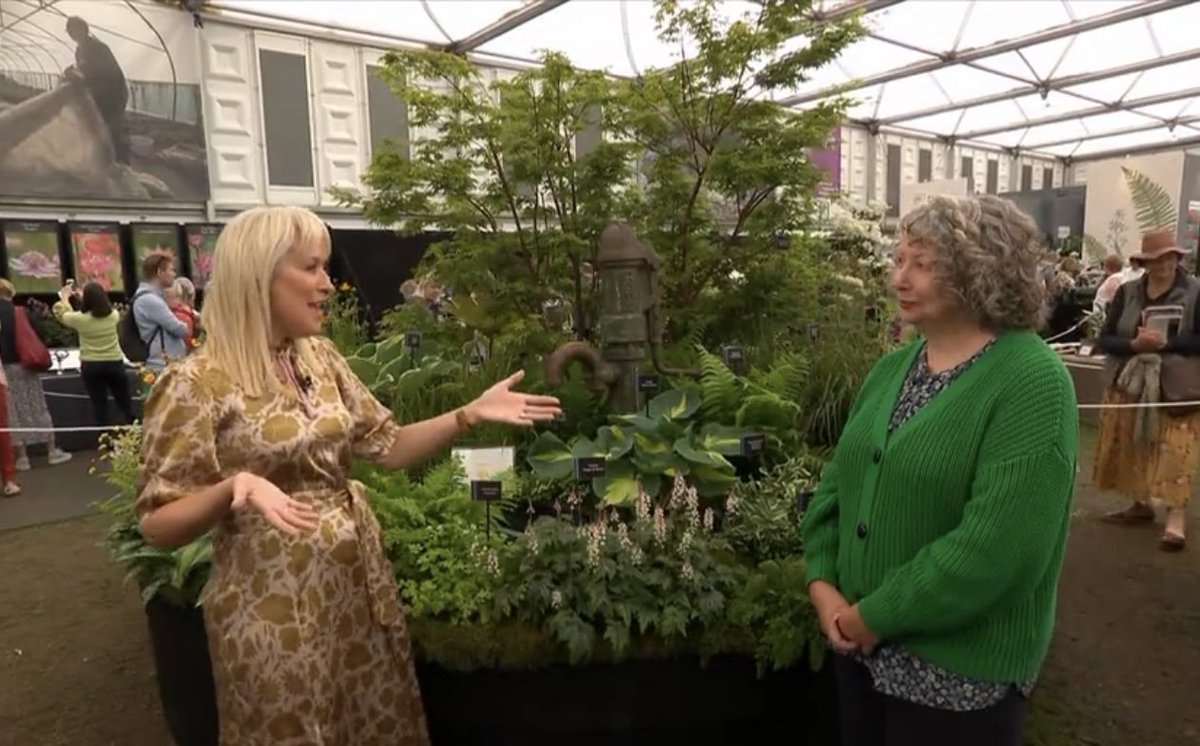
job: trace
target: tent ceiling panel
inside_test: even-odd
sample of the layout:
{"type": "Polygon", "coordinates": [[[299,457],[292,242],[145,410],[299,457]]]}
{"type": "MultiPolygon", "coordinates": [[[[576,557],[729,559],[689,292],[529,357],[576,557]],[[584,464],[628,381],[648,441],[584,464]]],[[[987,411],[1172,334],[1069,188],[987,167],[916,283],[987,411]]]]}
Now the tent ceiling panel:
{"type": "Polygon", "coordinates": [[[981,137],[983,141],[1007,147],[1016,147],[1035,150],[1046,144],[1071,143],[1092,138],[1096,138],[1134,128],[1147,129],[1156,129],[1163,126],[1161,123],[1130,112],[1111,112],[1090,117],[1074,118],[1066,121],[1027,128],[981,137]]]}
{"type": "Polygon", "coordinates": [[[1094,139],[1082,142],[1075,146],[1063,146],[1075,151],[1068,154],[1076,158],[1083,157],[1097,153],[1128,149],[1134,149],[1157,143],[1168,143],[1173,144],[1183,139],[1192,137],[1196,134],[1192,129],[1183,130],[1179,128],[1172,130],[1164,127],[1158,129],[1141,132],[1094,139]]]}
{"type": "Polygon", "coordinates": [[[1133,85],[1128,95],[1129,98],[1143,98],[1147,96],[1164,94],[1184,86],[1189,86],[1200,81],[1200,57],[1187,62],[1146,70],[1133,85]]]}
{"type": "Polygon", "coordinates": [[[519,9],[526,3],[522,0],[439,0],[395,2],[376,0],[308,0],[304,2],[279,2],[275,0],[220,0],[213,5],[268,15],[282,16],[321,25],[367,32],[376,32],[414,39],[433,45],[438,45],[464,38],[498,20],[505,14],[519,9]]]}
{"type": "MultiPolygon", "coordinates": [[[[851,88],[850,119],[1000,147],[1018,147],[1064,157],[1106,153],[1122,147],[1143,148],[1158,142],[1167,147],[1194,136],[1200,111],[1193,85],[1200,85],[1200,2],[1180,0],[816,0],[817,15],[862,10],[869,33],[834,62],[817,71],[795,91],[775,95],[782,104],[811,107],[837,85],[851,88]]],[[[528,10],[494,28],[502,18],[540,0],[310,0],[286,4],[272,0],[215,0],[214,5],[263,15],[404,38],[443,47],[470,39],[478,54],[534,61],[545,48],[562,50],[578,65],[627,77],[672,63],[691,50],[663,44],[657,37],[653,3],[646,0],[568,0],[540,14],[528,10]],[[492,26],[489,40],[477,35],[492,26]]],[[[720,3],[721,14],[731,18],[757,13],[756,1],[732,0],[720,3]]]]}
{"type": "MultiPolygon", "coordinates": [[[[668,66],[680,59],[680,48],[662,43],[657,34],[654,3],[635,0],[623,2],[570,1],[481,46],[478,52],[535,59],[547,48],[563,51],[579,66],[607,71],[616,75],[631,77],[648,68],[668,66]]],[[[721,3],[721,14],[729,20],[758,12],[756,4],[743,0],[721,3]]],[[[444,0],[433,5],[455,5],[458,0],[444,0]]]]}

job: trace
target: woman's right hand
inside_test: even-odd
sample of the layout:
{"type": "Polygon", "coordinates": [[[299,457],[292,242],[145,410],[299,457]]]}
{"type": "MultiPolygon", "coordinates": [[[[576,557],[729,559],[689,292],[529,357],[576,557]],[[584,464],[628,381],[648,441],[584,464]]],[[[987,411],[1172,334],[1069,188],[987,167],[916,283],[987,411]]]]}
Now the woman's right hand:
{"type": "Polygon", "coordinates": [[[1131,346],[1135,352],[1142,353],[1147,353],[1159,350],[1165,346],[1165,339],[1160,331],[1146,327],[1139,327],[1138,334],[1131,342],[1131,346]]]}
{"type": "Polygon", "coordinates": [[[231,510],[241,510],[248,506],[252,506],[261,513],[268,522],[287,533],[294,534],[313,531],[317,527],[319,515],[311,505],[294,499],[282,492],[278,487],[268,480],[247,472],[243,472],[234,477],[231,510]]]}
{"type": "Polygon", "coordinates": [[[836,651],[840,653],[847,653],[852,652],[858,648],[857,644],[843,636],[837,625],[836,620],[839,615],[850,608],[850,604],[835,586],[827,582],[818,580],[809,585],[809,594],[817,613],[821,630],[836,651]]]}

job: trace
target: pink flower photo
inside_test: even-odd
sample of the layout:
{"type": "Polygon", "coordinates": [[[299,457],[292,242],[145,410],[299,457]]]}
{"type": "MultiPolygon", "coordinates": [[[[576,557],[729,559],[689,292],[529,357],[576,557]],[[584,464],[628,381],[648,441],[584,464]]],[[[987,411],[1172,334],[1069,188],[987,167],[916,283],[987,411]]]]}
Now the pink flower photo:
{"type": "Polygon", "coordinates": [[[76,282],[81,286],[89,282],[96,282],[110,292],[119,292],[124,290],[119,236],[116,231],[100,228],[90,232],[83,230],[71,233],[72,246],[74,251],[76,282]]]}

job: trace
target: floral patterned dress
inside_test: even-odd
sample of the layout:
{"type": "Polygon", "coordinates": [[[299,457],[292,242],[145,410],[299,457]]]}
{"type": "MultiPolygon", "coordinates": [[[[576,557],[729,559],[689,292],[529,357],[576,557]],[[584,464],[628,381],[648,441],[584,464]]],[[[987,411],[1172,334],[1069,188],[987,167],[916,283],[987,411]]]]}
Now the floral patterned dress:
{"type": "Polygon", "coordinates": [[[379,459],[389,451],[398,429],[389,412],[361,384],[328,340],[308,341],[311,356],[288,349],[283,359],[303,385],[260,397],[248,397],[201,352],[166,368],[146,405],[143,484],[138,497],[139,510],[153,509],[246,470],[268,479],[292,497],[313,503],[321,514],[318,528],[308,535],[288,535],[271,526],[253,507],[230,513],[213,529],[214,557],[212,576],[202,599],[215,679],[222,746],[414,746],[428,744],[426,724],[397,587],[381,547],[378,524],[367,506],[362,486],[345,476],[352,456],[379,459]]]}

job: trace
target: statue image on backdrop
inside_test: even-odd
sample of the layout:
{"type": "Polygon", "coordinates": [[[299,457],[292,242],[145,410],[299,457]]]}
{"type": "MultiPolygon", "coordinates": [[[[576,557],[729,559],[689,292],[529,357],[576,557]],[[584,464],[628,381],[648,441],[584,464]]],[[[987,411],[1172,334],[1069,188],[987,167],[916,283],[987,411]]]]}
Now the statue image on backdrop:
{"type": "Polygon", "coordinates": [[[106,0],[60,0],[54,3],[28,3],[28,8],[16,13],[0,2],[0,48],[7,51],[0,63],[0,194],[56,201],[83,199],[191,202],[205,201],[210,194],[199,81],[201,77],[198,55],[163,40],[183,38],[181,24],[190,32],[190,18],[170,9],[106,0]]]}

